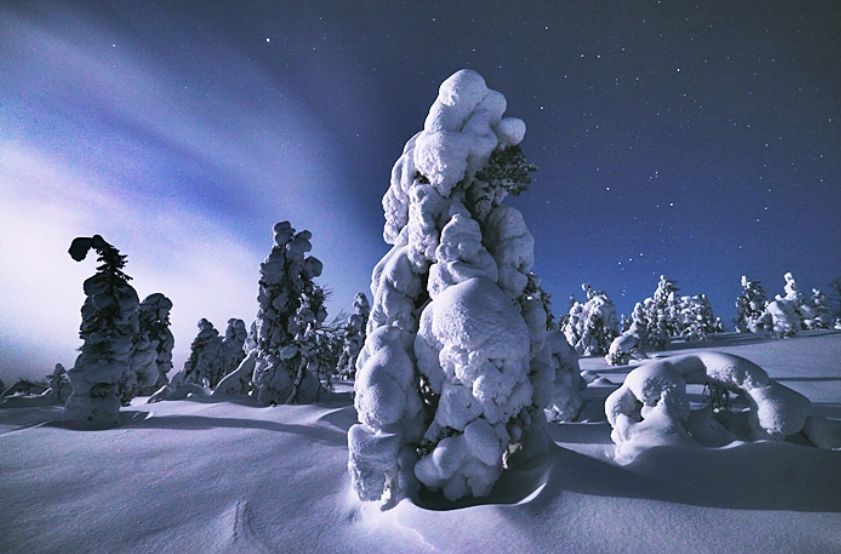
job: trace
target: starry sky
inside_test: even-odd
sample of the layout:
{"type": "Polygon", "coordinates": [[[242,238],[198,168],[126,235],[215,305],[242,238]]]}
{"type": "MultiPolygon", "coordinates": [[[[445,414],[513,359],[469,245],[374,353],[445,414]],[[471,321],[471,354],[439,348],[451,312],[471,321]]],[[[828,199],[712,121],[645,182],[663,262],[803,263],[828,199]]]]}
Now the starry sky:
{"type": "Polygon", "coordinates": [[[72,238],[100,233],[129,257],[127,272],[141,297],[160,291],[172,298],[177,370],[184,363],[200,317],[209,318],[223,333],[227,318],[254,319],[259,264],[271,249],[271,225],[285,219],[313,233],[313,253],[326,264],[320,283],[332,290],[331,314],[350,309],[354,293],[368,290],[371,269],[385,252],[381,199],[405,142],[420,129],[440,83],[459,68],[473,68],[508,99],[508,115],[524,119],[528,128],[522,149],[538,168],[529,191],[508,201],[520,209],[535,238],[536,267],[558,315],[585,281],[607,292],[624,314],[653,293],[661,273],[676,281],[683,294],[705,293],[729,327],[742,274],[761,280],[770,294],[782,293],[784,273],[791,270],[803,289],[823,288],[841,272],[841,3],[834,0],[711,2],[656,1],[598,1],[308,2],[3,1],[0,12],[0,378],[47,374],[56,362],[74,365],[83,281],[95,271],[94,261],[75,263],[66,253],[72,238]]]}

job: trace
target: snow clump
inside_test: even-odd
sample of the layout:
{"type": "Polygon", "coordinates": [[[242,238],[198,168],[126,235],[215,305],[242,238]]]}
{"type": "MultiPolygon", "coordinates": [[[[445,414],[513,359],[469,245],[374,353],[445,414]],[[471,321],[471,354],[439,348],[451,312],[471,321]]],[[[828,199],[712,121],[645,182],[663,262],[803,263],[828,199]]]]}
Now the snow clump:
{"type": "MultiPolygon", "coordinates": [[[[749,405],[748,423],[752,440],[782,440],[801,431],[811,414],[811,403],[807,398],[769,378],[763,369],[749,360],[733,355],[716,352],[702,352],[697,354],[677,356],[645,363],[629,373],[622,386],[608,397],[605,404],[605,412],[612,429],[611,437],[616,445],[615,458],[621,463],[630,462],[642,451],[655,446],[696,444],[692,436],[693,430],[690,424],[690,406],[686,394],[686,384],[696,384],[719,387],[735,394],[749,405]]],[[[707,427],[715,426],[714,433],[723,434],[728,432],[712,418],[704,422],[707,427]]]]}

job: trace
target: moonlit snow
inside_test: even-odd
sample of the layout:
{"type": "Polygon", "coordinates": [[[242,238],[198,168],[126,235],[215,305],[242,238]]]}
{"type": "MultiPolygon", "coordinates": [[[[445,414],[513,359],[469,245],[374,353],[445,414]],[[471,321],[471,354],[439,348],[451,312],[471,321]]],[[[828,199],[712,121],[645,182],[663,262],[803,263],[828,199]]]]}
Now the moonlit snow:
{"type": "Polygon", "coordinates": [[[127,259],[98,235],[75,239],[69,253],[79,262],[94,248],[103,263],[84,285],[80,355],[69,372],[58,364],[36,396],[15,389],[0,404],[0,552],[171,552],[194,553],[339,552],[837,552],[841,547],[841,382],[838,377],[841,333],[826,330],[826,298],[816,289],[809,298],[787,273],[785,295],[764,303],[759,285],[744,278],[739,333],[723,334],[704,295],[678,296],[676,284],[662,276],[653,297],[637,305],[619,336],[615,310],[607,294],[585,285],[587,302],[573,306],[565,327],[552,323],[548,296],[534,273],[534,241],[521,212],[503,201],[527,189],[531,170],[520,147],[526,130],[524,121],[504,116],[507,100],[474,71],[460,70],[442,84],[421,131],[407,142],[382,201],[385,218],[383,235],[390,248],[372,271],[372,304],[360,293],[343,327],[325,328],[325,291],[313,281],[322,271],[321,261],[310,255],[312,235],[284,221],[273,226],[273,249],[260,267],[257,315],[249,330],[241,319],[230,318],[224,336],[206,319],[200,320],[188,363],[167,383],[173,339],[167,325],[172,303],[160,293],[140,302],[123,269],[127,259]],[[330,387],[330,373],[344,377],[330,387]]]}
{"type": "MultiPolygon", "coordinates": [[[[218,401],[206,398],[146,404],[141,397],[122,410],[126,423],[113,430],[82,432],[62,417],[60,406],[0,409],[0,552],[158,552],[255,554],[269,552],[602,552],[837,552],[841,515],[841,452],[806,446],[803,440],[738,440],[715,447],[696,444],[648,448],[627,465],[617,465],[603,402],[632,368],[611,367],[598,357],[581,358],[581,369],[599,376],[582,392],[586,403],[580,422],[549,425],[549,453],[522,467],[506,470],[485,498],[452,505],[433,498],[418,502],[406,499],[388,511],[359,500],[348,479],[346,432],[357,421],[348,386],[340,384],[335,395],[312,405],[261,407],[254,400],[218,401]]],[[[757,335],[723,337],[702,345],[753,361],[773,379],[810,399],[812,407],[812,436],[841,449],[838,366],[841,355],[841,333],[807,331],[784,342],[757,335]]],[[[665,351],[663,361],[678,355],[703,356],[708,350],[665,351]]],[[[690,386],[686,397],[697,410],[699,398],[690,386]]]]}

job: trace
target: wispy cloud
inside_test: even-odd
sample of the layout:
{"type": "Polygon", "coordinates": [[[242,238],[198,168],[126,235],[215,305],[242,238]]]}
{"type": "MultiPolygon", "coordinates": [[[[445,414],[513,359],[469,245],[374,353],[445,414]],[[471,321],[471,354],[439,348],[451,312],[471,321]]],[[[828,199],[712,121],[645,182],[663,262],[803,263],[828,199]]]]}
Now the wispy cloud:
{"type": "Polygon", "coordinates": [[[65,252],[73,237],[99,233],[129,256],[128,272],[141,296],[160,291],[174,299],[173,330],[176,336],[176,365],[185,358],[199,318],[206,317],[223,329],[230,316],[249,320],[254,315],[258,265],[271,248],[271,226],[283,218],[314,232],[314,253],[326,262],[324,280],[344,300],[366,285],[347,278],[362,263],[370,267],[381,245],[376,238],[361,236],[349,200],[354,193],[342,181],[343,162],[321,121],[284,93],[282,85],[233,49],[220,45],[205,83],[182,76],[129,40],[79,17],[72,25],[61,25],[63,13],[42,21],[4,12],[0,27],[4,40],[0,47],[0,114],[4,132],[0,137],[0,285],[0,375],[44,373],[56,362],[72,365],[83,296],[80,284],[95,271],[92,263],[75,264],[65,252]],[[349,245],[362,254],[348,256],[349,245]]]}
{"type": "Polygon", "coordinates": [[[99,233],[129,256],[127,270],[141,298],[153,292],[164,292],[176,303],[172,315],[173,330],[179,340],[177,357],[183,362],[199,317],[207,317],[223,329],[228,317],[250,318],[255,296],[257,269],[263,254],[203,215],[174,204],[161,205],[126,195],[119,197],[104,195],[89,175],[82,179],[74,170],[8,143],[1,143],[0,180],[4,201],[0,207],[0,249],[4,262],[0,267],[0,349],[0,367],[5,375],[43,373],[59,361],[71,367],[75,357],[74,349],[81,344],[76,334],[80,320],[79,310],[83,301],[82,282],[96,271],[94,261],[74,262],[66,252],[73,237],[99,233]]]}

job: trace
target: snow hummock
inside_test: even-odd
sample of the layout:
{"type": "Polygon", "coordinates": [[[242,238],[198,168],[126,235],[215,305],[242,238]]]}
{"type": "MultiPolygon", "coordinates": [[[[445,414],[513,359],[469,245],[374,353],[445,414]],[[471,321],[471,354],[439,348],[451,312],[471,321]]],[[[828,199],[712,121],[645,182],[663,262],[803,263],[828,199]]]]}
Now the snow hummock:
{"type": "Polygon", "coordinates": [[[703,352],[647,362],[630,372],[621,387],[608,397],[605,404],[606,417],[613,428],[611,437],[616,444],[616,459],[625,462],[630,461],[642,451],[653,446],[676,445],[689,445],[693,443],[688,426],[690,415],[690,406],[686,393],[686,384],[716,385],[744,397],[749,406],[748,421],[752,440],[782,440],[801,431],[812,412],[811,402],[799,393],[771,379],[763,369],[749,360],[730,354],[715,352],[703,352]]]}

